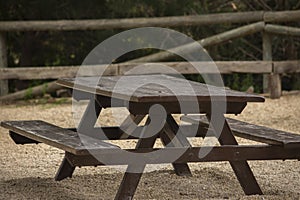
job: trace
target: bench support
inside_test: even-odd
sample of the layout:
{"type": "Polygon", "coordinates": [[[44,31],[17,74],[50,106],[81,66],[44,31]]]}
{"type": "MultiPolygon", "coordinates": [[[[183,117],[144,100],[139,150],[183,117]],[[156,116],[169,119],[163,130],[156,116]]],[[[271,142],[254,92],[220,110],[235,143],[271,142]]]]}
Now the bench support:
{"type": "Polygon", "coordinates": [[[66,156],[63,159],[63,160],[55,176],[55,181],[60,181],[64,179],[69,177],[70,178],[71,178],[73,173],[75,169],[75,165],[74,167],[68,160],[66,156]]]}
{"type": "MultiPolygon", "coordinates": [[[[172,116],[169,114],[167,117],[166,126],[165,124],[164,130],[160,135],[161,140],[164,146],[175,147],[188,147],[192,146],[190,144],[184,135],[179,131],[179,127],[178,125],[172,116]],[[177,144],[171,141],[177,139],[178,137],[178,144],[177,144]]],[[[172,163],[174,169],[176,174],[179,176],[192,176],[191,170],[190,169],[187,163],[172,163]]]]}
{"type": "MultiPolygon", "coordinates": [[[[247,162],[248,161],[230,161],[230,164],[241,186],[243,190],[246,195],[263,194],[247,162]]],[[[224,122],[224,125],[218,138],[220,144],[223,145],[238,145],[238,144],[227,122],[225,117],[221,114],[217,116],[216,116],[212,119],[210,115],[208,113],[207,117],[209,121],[212,125],[215,130],[216,131],[214,124],[222,122],[224,122]]]]}

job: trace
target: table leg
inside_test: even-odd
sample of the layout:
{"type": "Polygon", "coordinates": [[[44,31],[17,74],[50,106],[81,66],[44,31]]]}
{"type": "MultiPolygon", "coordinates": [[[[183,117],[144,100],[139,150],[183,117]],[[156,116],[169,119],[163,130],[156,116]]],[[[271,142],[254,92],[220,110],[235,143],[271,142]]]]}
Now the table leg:
{"type": "MultiPolygon", "coordinates": [[[[129,200],[133,199],[134,194],[138,185],[146,165],[144,164],[137,164],[139,163],[132,165],[128,165],[127,169],[124,175],[118,191],[116,195],[115,200],[129,200]]],[[[136,149],[141,148],[150,148],[154,146],[157,136],[158,135],[152,135],[151,137],[147,137],[147,135],[151,135],[152,133],[147,131],[147,126],[150,122],[150,120],[148,116],[144,129],[143,127],[142,137],[138,140],[137,146],[136,144],[136,149]]]]}
{"type": "MultiPolygon", "coordinates": [[[[246,195],[263,194],[255,178],[253,173],[250,168],[250,167],[247,162],[248,161],[230,161],[230,164],[243,190],[246,195]]],[[[224,121],[224,125],[221,131],[221,133],[218,139],[221,145],[238,145],[237,141],[233,135],[231,130],[224,116],[220,115],[212,119],[210,115],[206,115],[213,128],[215,123],[222,122],[224,121]]]]}
{"type": "MultiPolygon", "coordinates": [[[[160,138],[164,146],[179,147],[189,147],[191,146],[189,142],[183,134],[179,131],[179,127],[174,118],[170,115],[171,114],[167,115],[166,124],[164,128],[164,131],[160,134],[160,138]]],[[[180,176],[192,176],[190,169],[187,163],[172,163],[174,169],[176,174],[180,176]]]]}

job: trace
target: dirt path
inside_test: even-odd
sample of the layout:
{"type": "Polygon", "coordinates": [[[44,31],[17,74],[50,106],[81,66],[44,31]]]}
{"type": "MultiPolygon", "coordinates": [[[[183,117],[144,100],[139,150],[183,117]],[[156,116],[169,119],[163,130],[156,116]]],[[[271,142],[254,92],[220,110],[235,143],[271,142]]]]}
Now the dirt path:
{"type": "MultiPolygon", "coordinates": [[[[56,182],[53,179],[64,152],[45,145],[15,145],[8,136],[7,130],[0,128],[0,199],[113,199],[117,188],[122,178],[122,173],[114,168],[104,167],[86,167],[75,170],[74,178],[56,182]]],[[[250,164],[265,195],[261,196],[245,196],[228,163],[224,162],[192,164],[193,177],[179,177],[174,174],[169,164],[155,171],[144,174],[136,192],[135,199],[234,199],[300,199],[300,162],[294,161],[251,161],[250,164]]],[[[265,103],[249,103],[242,115],[235,117],[243,120],[284,130],[300,133],[300,95],[283,96],[280,100],[273,100],[267,99],[265,103]]],[[[23,105],[19,103],[12,105],[0,105],[0,121],[7,120],[41,119],[65,127],[74,127],[72,117],[72,103],[54,104],[37,104],[23,105]]],[[[104,114],[105,120],[100,124],[113,125],[109,112],[104,114]]],[[[195,143],[200,141],[191,141],[195,143]]]]}

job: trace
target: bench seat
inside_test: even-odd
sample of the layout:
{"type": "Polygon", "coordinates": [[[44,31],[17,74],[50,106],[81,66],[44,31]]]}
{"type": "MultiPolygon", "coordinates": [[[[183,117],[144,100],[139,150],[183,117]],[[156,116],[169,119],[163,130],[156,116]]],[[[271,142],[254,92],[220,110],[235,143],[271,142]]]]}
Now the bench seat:
{"type": "MultiPolygon", "coordinates": [[[[243,138],[273,145],[280,145],[289,148],[296,147],[300,147],[300,135],[270,128],[263,126],[256,125],[249,123],[230,118],[226,118],[227,121],[234,135],[243,138]]],[[[186,115],[181,117],[181,120],[187,122],[194,124],[199,124],[207,129],[209,124],[205,115],[186,115]]]]}
{"type": "Polygon", "coordinates": [[[99,150],[99,152],[109,150],[115,149],[119,149],[119,147],[115,145],[105,142],[104,141],[86,136],[79,136],[77,132],[59,127],[55,125],[43,121],[37,120],[31,120],[29,121],[5,121],[1,122],[1,126],[10,130],[11,135],[14,134],[18,134],[14,137],[22,136],[29,141],[31,141],[27,143],[39,142],[47,144],[54,147],[58,148],[75,155],[90,155],[89,151],[91,150],[94,152],[99,150]],[[82,138],[85,141],[82,144],[82,138]]]}

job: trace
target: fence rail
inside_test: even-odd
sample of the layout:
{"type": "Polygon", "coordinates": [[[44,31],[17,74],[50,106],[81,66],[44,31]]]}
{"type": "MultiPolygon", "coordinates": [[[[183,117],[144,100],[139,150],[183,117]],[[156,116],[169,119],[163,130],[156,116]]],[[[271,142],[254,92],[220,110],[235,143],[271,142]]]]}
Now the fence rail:
{"type": "Polygon", "coordinates": [[[144,63],[125,63],[105,65],[97,65],[75,66],[35,67],[2,68],[0,68],[0,80],[15,79],[25,80],[38,79],[56,79],[66,77],[75,77],[80,67],[84,69],[80,73],[81,76],[101,75],[105,69],[104,75],[123,75],[136,66],[143,65],[143,73],[155,73],[153,66],[156,65],[170,67],[176,70],[176,72],[184,74],[198,74],[200,72],[204,74],[214,73],[218,73],[211,68],[212,64],[218,67],[220,74],[243,73],[264,74],[277,73],[282,74],[296,71],[300,71],[300,61],[283,61],[277,62],[273,61],[216,61],[214,62],[166,62],[144,63]]]}
{"type": "MultiPolygon", "coordinates": [[[[281,93],[281,82],[280,75],[284,73],[289,73],[300,72],[299,61],[272,62],[272,34],[295,36],[300,36],[300,28],[277,25],[268,23],[275,23],[296,21],[300,21],[300,9],[293,11],[268,12],[262,11],[231,13],[224,13],[200,15],[145,18],[117,19],[72,20],[42,21],[0,21],[0,96],[7,94],[8,90],[7,79],[42,79],[66,77],[74,77],[79,67],[73,66],[31,68],[7,68],[7,59],[5,37],[5,32],[28,31],[59,31],[82,30],[126,29],[149,26],[174,27],[183,26],[193,26],[219,24],[226,23],[254,23],[247,25],[218,34],[198,41],[204,47],[218,44],[240,37],[258,32],[263,32],[263,61],[232,61],[228,62],[222,61],[215,62],[219,68],[221,73],[231,73],[235,72],[246,73],[257,73],[270,74],[264,80],[264,88],[270,88],[271,98],[278,98],[281,93]]],[[[113,75],[120,75],[135,64],[135,62],[154,62],[169,59],[173,56],[167,52],[159,53],[132,60],[132,63],[111,65],[110,70],[105,73],[113,75]]],[[[183,63],[172,63],[165,64],[174,68],[181,73],[195,73],[192,68],[183,63]]],[[[193,45],[184,45],[186,46],[176,47],[176,51],[193,51],[193,45]]],[[[202,63],[203,69],[203,73],[211,73],[211,70],[202,63]]],[[[99,69],[99,66],[95,68],[99,69]]]]}
{"type": "Polygon", "coordinates": [[[208,14],[202,15],[180,16],[163,17],[143,18],[114,19],[101,19],[79,20],[54,20],[32,21],[4,21],[0,22],[0,31],[59,31],[82,30],[94,30],[117,29],[126,29],[139,27],[152,26],[172,27],[185,26],[193,26],[206,25],[230,23],[245,23],[262,21],[267,22],[279,22],[300,21],[300,10],[296,10],[294,11],[279,11],[275,12],[267,11],[240,12],[234,13],[228,13],[208,14]]]}

